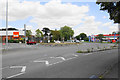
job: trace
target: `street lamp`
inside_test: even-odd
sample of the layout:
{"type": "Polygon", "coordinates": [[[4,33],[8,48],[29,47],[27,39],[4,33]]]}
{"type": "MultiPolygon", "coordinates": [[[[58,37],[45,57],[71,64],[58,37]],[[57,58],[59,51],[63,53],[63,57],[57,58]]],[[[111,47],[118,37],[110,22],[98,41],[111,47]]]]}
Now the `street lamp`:
{"type": "Polygon", "coordinates": [[[6,49],[8,49],[8,0],[6,0],[6,49]]]}

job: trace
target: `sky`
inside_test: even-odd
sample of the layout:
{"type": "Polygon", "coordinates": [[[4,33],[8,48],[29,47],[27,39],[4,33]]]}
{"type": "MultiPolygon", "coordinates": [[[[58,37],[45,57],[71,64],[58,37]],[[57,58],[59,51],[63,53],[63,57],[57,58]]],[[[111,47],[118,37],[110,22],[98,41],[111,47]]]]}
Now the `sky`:
{"type": "MultiPolygon", "coordinates": [[[[64,25],[71,27],[74,31],[74,36],[78,35],[81,33],[86,33],[89,37],[89,35],[104,34],[110,34],[114,31],[118,31],[118,25],[113,23],[113,21],[109,19],[109,14],[105,11],[101,11],[99,5],[97,5],[95,0],[85,0],[87,1],[80,0],[76,1],[68,0],[45,0],[9,0],[8,11],[8,18],[9,22],[8,23],[8,27],[13,27],[19,29],[23,29],[25,24],[27,25],[27,29],[32,31],[33,35],[35,34],[35,30],[38,29],[42,30],[42,28],[47,27],[52,30],[56,30],[55,29],[59,30],[60,28],[66,26],[64,25]]],[[[1,28],[5,28],[5,10],[6,12],[5,5],[5,0],[3,0],[0,4],[1,5],[0,10],[3,13],[0,13],[0,22],[1,28]]]]}

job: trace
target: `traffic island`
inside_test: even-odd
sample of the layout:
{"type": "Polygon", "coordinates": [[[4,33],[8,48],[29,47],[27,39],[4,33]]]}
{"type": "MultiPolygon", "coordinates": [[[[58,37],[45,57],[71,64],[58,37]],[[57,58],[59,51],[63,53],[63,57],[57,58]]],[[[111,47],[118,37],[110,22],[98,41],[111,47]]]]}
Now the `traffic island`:
{"type": "Polygon", "coordinates": [[[109,50],[113,49],[117,49],[119,47],[115,46],[111,46],[110,48],[106,48],[104,47],[103,49],[97,48],[99,49],[90,48],[92,49],[83,50],[85,51],[81,50],[77,51],[76,53],[87,53],[96,52],[109,50]]]}

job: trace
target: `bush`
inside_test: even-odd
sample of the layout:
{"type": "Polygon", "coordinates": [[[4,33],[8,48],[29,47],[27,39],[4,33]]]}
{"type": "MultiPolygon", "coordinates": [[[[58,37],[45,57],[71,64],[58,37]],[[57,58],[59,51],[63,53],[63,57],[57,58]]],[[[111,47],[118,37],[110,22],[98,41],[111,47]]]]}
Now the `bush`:
{"type": "Polygon", "coordinates": [[[19,43],[19,40],[8,40],[9,43],[19,43]]]}

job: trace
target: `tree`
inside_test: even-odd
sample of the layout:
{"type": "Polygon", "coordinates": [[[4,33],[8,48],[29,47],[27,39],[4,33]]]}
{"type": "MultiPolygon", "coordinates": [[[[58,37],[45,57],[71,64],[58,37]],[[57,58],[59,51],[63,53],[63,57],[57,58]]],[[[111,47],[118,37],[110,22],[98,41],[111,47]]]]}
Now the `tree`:
{"type": "Polygon", "coordinates": [[[42,32],[43,31],[44,32],[44,36],[48,36],[48,33],[50,33],[50,29],[48,28],[43,28],[42,32]]]}
{"type": "Polygon", "coordinates": [[[43,33],[38,29],[34,32],[36,32],[36,35],[35,35],[37,38],[37,42],[39,42],[41,37],[43,37],[43,33]]]}
{"type": "Polygon", "coordinates": [[[86,42],[87,38],[87,35],[84,33],[80,33],[77,37],[76,35],[76,39],[79,40],[80,40],[81,37],[81,40],[85,40],[86,42]]]}
{"type": "Polygon", "coordinates": [[[32,34],[31,30],[26,30],[26,36],[28,37],[28,41],[30,39],[32,34]]]}
{"type": "Polygon", "coordinates": [[[96,4],[100,5],[100,7],[101,5],[100,10],[107,11],[109,13],[110,17],[109,19],[112,20],[114,20],[114,23],[119,23],[120,25],[120,1],[118,2],[100,2],[100,0],[97,0],[96,4]]]}
{"type": "Polygon", "coordinates": [[[101,38],[106,38],[102,35],[104,34],[98,34],[98,36],[96,36],[96,39],[99,39],[102,44],[102,42],[103,39],[101,38]]]}
{"type": "Polygon", "coordinates": [[[70,37],[73,37],[74,33],[74,31],[72,30],[73,29],[67,26],[63,26],[65,27],[61,27],[60,31],[61,37],[65,39],[65,41],[70,40],[70,37]]]}
{"type": "Polygon", "coordinates": [[[52,35],[52,39],[55,40],[60,40],[60,31],[55,30],[51,30],[51,34],[49,35],[52,35]]]}
{"type": "Polygon", "coordinates": [[[81,40],[85,40],[85,39],[87,36],[85,33],[81,33],[80,36],[81,40]]]}
{"type": "Polygon", "coordinates": [[[117,32],[112,32],[112,34],[115,34],[117,32]]]}
{"type": "Polygon", "coordinates": [[[48,28],[43,28],[43,30],[42,30],[44,33],[44,42],[47,43],[48,43],[48,35],[49,37],[48,33],[50,33],[50,29],[48,28]]]}

